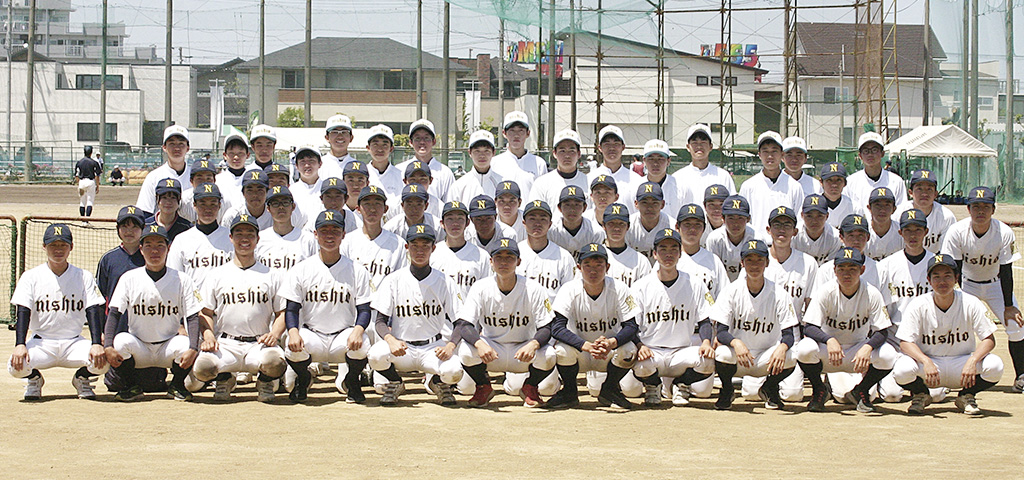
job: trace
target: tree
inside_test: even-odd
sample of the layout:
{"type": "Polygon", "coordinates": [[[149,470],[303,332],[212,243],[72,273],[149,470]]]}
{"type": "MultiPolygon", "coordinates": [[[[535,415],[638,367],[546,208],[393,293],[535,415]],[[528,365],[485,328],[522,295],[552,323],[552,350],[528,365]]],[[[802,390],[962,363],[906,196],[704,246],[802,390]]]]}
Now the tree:
{"type": "Polygon", "coordinates": [[[288,107],[278,116],[277,123],[277,127],[304,127],[304,109],[300,107],[288,107]]]}

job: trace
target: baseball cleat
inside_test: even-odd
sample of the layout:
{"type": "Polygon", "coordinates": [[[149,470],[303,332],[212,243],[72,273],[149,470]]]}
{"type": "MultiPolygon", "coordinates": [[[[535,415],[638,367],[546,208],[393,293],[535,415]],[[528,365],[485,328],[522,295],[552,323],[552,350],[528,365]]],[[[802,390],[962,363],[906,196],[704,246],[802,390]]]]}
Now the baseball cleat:
{"type": "Polygon", "coordinates": [[[193,397],[192,393],[182,386],[171,384],[168,387],[167,393],[168,397],[169,397],[176,401],[191,401],[193,397]]]}
{"type": "Polygon", "coordinates": [[[223,402],[229,401],[231,397],[230,393],[234,388],[237,382],[236,377],[233,375],[225,380],[218,380],[214,382],[215,390],[213,396],[213,400],[223,402]]]}
{"type": "Polygon", "coordinates": [[[24,400],[29,401],[35,401],[40,400],[42,386],[46,383],[41,374],[34,378],[26,378],[25,383],[26,381],[25,387],[24,400]]]}
{"type": "Polygon", "coordinates": [[[606,402],[608,406],[612,406],[627,410],[631,410],[634,406],[619,389],[602,389],[598,396],[599,403],[602,401],[606,402]]]}
{"type": "Polygon", "coordinates": [[[730,410],[733,403],[734,392],[731,391],[726,393],[720,390],[719,396],[714,405],[716,410],[730,410]]]}
{"type": "Polygon", "coordinates": [[[397,404],[397,400],[403,387],[402,381],[391,381],[386,384],[384,388],[384,392],[380,400],[380,405],[385,406],[393,406],[397,404]]]}
{"type": "Polygon", "coordinates": [[[645,385],[644,400],[643,402],[645,406],[652,407],[656,407],[660,405],[661,401],[661,385],[645,385]]]}
{"type": "Polygon", "coordinates": [[[239,372],[235,374],[236,383],[240,385],[244,385],[253,382],[253,374],[246,372],[239,372]]]}
{"type": "Polygon", "coordinates": [[[807,406],[807,410],[811,412],[825,412],[825,404],[827,400],[828,396],[827,390],[813,391],[811,398],[807,406]]]}
{"type": "Polygon", "coordinates": [[[765,408],[772,410],[784,410],[785,406],[779,395],[778,389],[770,390],[762,386],[758,391],[759,398],[765,402],[765,408]]]}
{"type": "Polygon", "coordinates": [[[861,413],[872,413],[876,412],[876,408],[874,407],[869,394],[867,391],[857,391],[855,395],[857,399],[856,406],[856,410],[861,413]]]}
{"type": "Polygon", "coordinates": [[[524,406],[529,408],[540,407],[544,405],[544,402],[541,397],[537,386],[525,384],[521,388],[519,394],[524,402],[524,406]]]}
{"type": "Polygon", "coordinates": [[[83,377],[75,375],[72,380],[72,384],[76,389],[78,398],[82,399],[93,400],[97,399],[95,393],[89,377],[83,377]]]}
{"type": "MultiPolygon", "coordinates": [[[[449,384],[441,383],[436,385],[437,394],[436,394],[439,401],[442,406],[453,406],[458,405],[453,393],[453,386],[449,384]]],[[[493,397],[493,390],[492,395],[493,397]]]]}
{"type": "Polygon", "coordinates": [[[908,413],[912,415],[923,415],[925,407],[926,407],[932,403],[932,399],[929,393],[919,393],[913,395],[910,406],[908,408],[908,413]]]}
{"type": "Polygon", "coordinates": [[[136,401],[142,399],[144,395],[143,389],[137,385],[126,389],[121,390],[114,396],[115,400],[123,402],[127,402],[136,401]]]}
{"type": "Polygon", "coordinates": [[[357,376],[356,379],[346,387],[346,403],[350,403],[361,404],[365,402],[366,397],[362,390],[361,382],[359,380],[357,376]]]}
{"type": "Polygon", "coordinates": [[[548,401],[543,404],[543,408],[554,409],[562,409],[578,407],[580,403],[578,396],[578,392],[568,393],[564,388],[554,394],[548,401]]]}
{"type": "Polygon", "coordinates": [[[275,386],[274,381],[264,381],[257,378],[256,385],[258,394],[257,401],[264,403],[272,403],[275,399],[275,386]]]}
{"type": "Polygon", "coordinates": [[[496,393],[492,386],[488,384],[477,385],[474,394],[467,403],[469,407],[477,408],[486,406],[496,393]]]}
{"type": "Polygon", "coordinates": [[[325,374],[329,371],[329,364],[326,362],[314,362],[309,365],[308,369],[314,377],[319,376],[325,374]]]}
{"type": "Polygon", "coordinates": [[[691,391],[689,386],[684,384],[672,384],[672,404],[675,406],[687,406],[690,402],[691,391]]]}
{"type": "Polygon", "coordinates": [[[1011,392],[1016,393],[1024,393],[1024,374],[1022,374],[1016,378],[1014,383],[1011,388],[1011,392]]]}
{"type": "Polygon", "coordinates": [[[958,395],[955,401],[956,407],[963,413],[967,415],[979,415],[982,413],[976,402],[975,395],[967,393],[958,395]]]}

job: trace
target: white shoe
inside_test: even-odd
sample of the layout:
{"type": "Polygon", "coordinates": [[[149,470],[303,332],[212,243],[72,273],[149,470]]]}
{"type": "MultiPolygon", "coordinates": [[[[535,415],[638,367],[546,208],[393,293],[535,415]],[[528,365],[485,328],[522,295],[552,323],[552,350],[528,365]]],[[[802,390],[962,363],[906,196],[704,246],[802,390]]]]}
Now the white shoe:
{"type": "Polygon", "coordinates": [[[253,374],[246,372],[238,372],[235,376],[236,380],[236,384],[240,385],[244,385],[253,382],[253,374]]]}
{"type": "Polygon", "coordinates": [[[72,380],[72,385],[76,388],[78,399],[96,400],[96,396],[91,382],[91,378],[87,377],[82,377],[75,375],[72,380]]]}
{"type": "Polygon", "coordinates": [[[653,407],[660,405],[661,401],[661,384],[656,385],[644,385],[644,406],[653,407]]]}
{"type": "Polygon", "coordinates": [[[342,375],[342,372],[339,371],[338,375],[336,376],[335,383],[336,388],[342,395],[347,395],[347,388],[344,384],[345,377],[346,375],[342,375]]]}
{"type": "Polygon", "coordinates": [[[25,387],[24,400],[32,401],[41,399],[41,390],[45,382],[41,374],[37,377],[25,380],[26,383],[25,387]]]}
{"type": "Polygon", "coordinates": [[[291,392],[294,387],[297,375],[290,365],[286,370],[286,371],[281,380],[283,384],[284,390],[287,392],[291,392]]]}
{"type": "Polygon", "coordinates": [[[214,382],[215,387],[215,391],[213,395],[213,400],[218,401],[229,401],[231,397],[230,393],[234,388],[236,384],[236,380],[234,374],[227,380],[214,382]]]}
{"type": "Polygon", "coordinates": [[[1017,377],[1012,387],[1011,388],[1011,392],[1016,393],[1024,393],[1024,374],[1017,377]]]}
{"type": "Polygon", "coordinates": [[[257,401],[264,403],[272,403],[275,399],[275,381],[264,381],[257,379],[256,384],[258,394],[257,401]]]}
{"type": "Polygon", "coordinates": [[[329,363],[325,362],[319,362],[317,363],[311,363],[308,368],[314,377],[326,374],[330,371],[330,367],[329,363]]]}
{"type": "Polygon", "coordinates": [[[689,386],[678,384],[674,384],[672,387],[672,402],[674,406],[687,406],[690,402],[691,392],[689,386]]]}

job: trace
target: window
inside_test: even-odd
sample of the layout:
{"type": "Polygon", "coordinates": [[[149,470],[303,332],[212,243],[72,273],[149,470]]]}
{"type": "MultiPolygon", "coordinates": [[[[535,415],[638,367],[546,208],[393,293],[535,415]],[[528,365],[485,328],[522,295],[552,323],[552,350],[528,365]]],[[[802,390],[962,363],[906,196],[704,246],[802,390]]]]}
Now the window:
{"type": "Polygon", "coordinates": [[[325,86],[329,89],[348,90],[380,90],[382,86],[381,72],[375,71],[327,70],[325,77],[326,82],[325,86]]]}
{"type": "MultiPolygon", "coordinates": [[[[100,75],[76,75],[76,89],[85,90],[100,90],[100,75]]],[[[123,77],[120,75],[106,75],[106,88],[110,90],[118,90],[123,89],[123,77]]]]}
{"type": "Polygon", "coordinates": [[[476,91],[480,89],[480,82],[475,79],[471,79],[467,80],[457,80],[456,85],[456,92],[460,93],[468,91],[476,91]]]}
{"type": "MultiPolygon", "coordinates": [[[[711,123],[710,126],[712,133],[722,133],[722,124],[718,123],[711,123]]],[[[736,133],[736,123],[726,123],[725,126],[725,133],[736,133]]]]}
{"type": "Polygon", "coordinates": [[[301,70],[284,70],[282,73],[282,87],[291,89],[304,88],[304,72],[301,70]]]}
{"type": "MultiPolygon", "coordinates": [[[[722,82],[722,77],[718,76],[711,76],[710,79],[710,86],[721,86],[722,82]]],[[[726,78],[726,86],[734,86],[738,85],[738,81],[737,77],[731,76],[726,78]]]]}
{"type": "Polygon", "coordinates": [[[696,79],[696,85],[699,86],[706,86],[709,84],[709,80],[707,76],[697,76],[696,79]]]}
{"type": "Polygon", "coordinates": [[[383,72],[383,88],[386,90],[410,90],[415,91],[416,85],[416,73],[413,69],[409,71],[389,71],[383,72]]]}
{"type": "Polygon", "coordinates": [[[845,127],[840,131],[842,140],[844,146],[850,146],[855,145],[855,138],[854,140],[855,128],[853,127],[845,127]]]}
{"type": "Polygon", "coordinates": [[[992,110],[994,107],[994,102],[992,97],[978,97],[979,103],[979,109],[984,110],[992,110]]]}
{"type": "Polygon", "coordinates": [[[838,87],[824,87],[823,91],[825,103],[839,103],[845,101],[845,99],[849,98],[849,87],[843,87],[841,93],[838,87]]]}
{"type": "MultiPolygon", "coordinates": [[[[95,142],[100,141],[99,134],[99,123],[77,123],[77,141],[88,141],[95,142]]],[[[109,143],[117,140],[117,123],[106,123],[106,141],[109,143]]]]}

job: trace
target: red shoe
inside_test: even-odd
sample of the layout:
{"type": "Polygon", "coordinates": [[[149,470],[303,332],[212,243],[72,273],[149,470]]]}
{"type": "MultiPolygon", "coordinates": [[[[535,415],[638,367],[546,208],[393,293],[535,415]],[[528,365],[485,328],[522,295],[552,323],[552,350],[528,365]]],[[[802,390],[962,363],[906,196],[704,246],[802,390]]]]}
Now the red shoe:
{"type": "Polygon", "coordinates": [[[488,384],[487,384],[477,386],[474,394],[468,402],[469,407],[485,407],[495,395],[494,389],[488,384]]]}
{"type": "Polygon", "coordinates": [[[524,406],[532,408],[541,406],[545,403],[541,398],[539,392],[538,387],[531,385],[524,384],[520,390],[520,396],[524,401],[524,406]]]}

